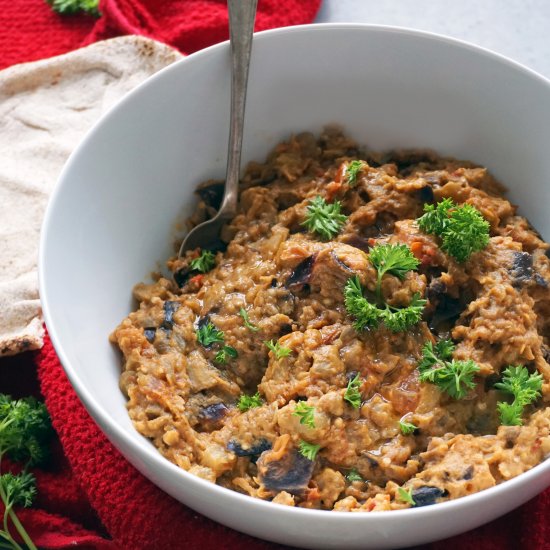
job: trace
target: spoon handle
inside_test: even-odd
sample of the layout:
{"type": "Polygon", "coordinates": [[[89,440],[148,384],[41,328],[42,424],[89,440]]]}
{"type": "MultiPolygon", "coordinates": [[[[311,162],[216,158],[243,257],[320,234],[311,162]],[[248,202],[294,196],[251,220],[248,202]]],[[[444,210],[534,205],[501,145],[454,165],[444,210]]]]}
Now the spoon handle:
{"type": "Polygon", "coordinates": [[[241,152],[243,136],[246,94],[257,0],[228,0],[228,6],[231,50],[231,97],[230,126],[225,191],[224,199],[220,210],[226,218],[234,217],[237,210],[238,186],[240,171],[241,152]]]}

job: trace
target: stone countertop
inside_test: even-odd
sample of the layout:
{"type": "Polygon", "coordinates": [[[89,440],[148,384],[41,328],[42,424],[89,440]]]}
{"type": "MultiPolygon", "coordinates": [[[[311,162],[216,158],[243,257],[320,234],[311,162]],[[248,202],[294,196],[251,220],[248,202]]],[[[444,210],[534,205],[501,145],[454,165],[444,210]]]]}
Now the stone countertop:
{"type": "Polygon", "coordinates": [[[315,22],[354,22],[403,26],[437,33],[457,38],[484,47],[508,57],[550,78],[550,0],[370,0],[324,0],[315,22]]]}

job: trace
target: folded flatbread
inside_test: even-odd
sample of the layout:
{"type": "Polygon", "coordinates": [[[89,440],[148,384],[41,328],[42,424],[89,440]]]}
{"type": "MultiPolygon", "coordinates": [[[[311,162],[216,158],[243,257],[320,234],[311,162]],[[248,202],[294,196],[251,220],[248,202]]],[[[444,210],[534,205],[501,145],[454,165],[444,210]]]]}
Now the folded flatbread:
{"type": "Polygon", "coordinates": [[[37,279],[37,260],[40,228],[46,204],[63,165],[71,152],[94,122],[122,96],[151,75],[182,57],[180,53],[165,45],[143,37],[126,36],[100,42],[58,57],[14,66],[0,72],[0,357],[42,347],[43,329],[37,279]]]}

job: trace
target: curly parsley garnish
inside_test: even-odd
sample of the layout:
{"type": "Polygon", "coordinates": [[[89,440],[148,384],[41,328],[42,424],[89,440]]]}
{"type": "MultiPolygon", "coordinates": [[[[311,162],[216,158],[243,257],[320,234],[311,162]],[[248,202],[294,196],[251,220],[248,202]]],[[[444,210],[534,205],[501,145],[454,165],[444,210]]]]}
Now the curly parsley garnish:
{"type": "Polygon", "coordinates": [[[397,308],[383,302],[381,286],[383,277],[387,272],[403,280],[407,272],[416,269],[420,264],[407,245],[401,244],[375,245],[369,253],[369,260],[377,271],[376,295],[379,304],[383,303],[382,307],[367,300],[363,294],[363,290],[358,276],[354,276],[347,281],[344,290],[345,306],[348,313],[355,319],[353,325],[356,330],[360,331],[368,327],[376,328],[380,322],[384,323],[388,329],[394,332],[402,332],[420,321],[426,301],[417,292],[413,295],[409,306],[402,308],[397,308]]]}
{"type": "Polygon", "coordinates": [[[424,232],[434,234],[440,237],[442,241],[441,249],[461,263],[467,261],[473,253],[484,249],[489,244],[489,223],[476,208],[469,204],[457,205],[448,197],[436,205],[425,204],[424,209],[424,215],[417,219],[418,227],[424,232]]]}
{"type": "MultiPolygon", "coordinates": [[[[0,394],[0,460],[7,454],[12,460],[24,462],[28,465],[34,465],[43,462],[48,453],[48,440],[53,432],[48,414],[44,405],[33,398],[14,400],[9,396],[0,394]]],[[[3,530],[0,529],[0,537],[6,541],[12,548],[18,549],[22,548],[13,538],[10,532],[8,521],[10,520],[25,544],[30,550],[37,549],[13,510],[13,506],[20,505],[26,507],[31,505],[36,493],[35,477],[25,470],[16,475],[7,473],[0,476],[0,498],[4,505],[3,530]]]]}
{"type": "Polygon", "coordinates": [[[344,400],[348,402],[353,408],[358,409],[360,408],[362,398],[361,393],[359,390],[361,383],[359,372],[354,378],[349,380],[344,396],[344,400]]]}
{"type": "Polygon", "coordinates": [[[311,461],[314,461],[321,447],[320,445],[317,445],[301,440],[299,444],[299,451],[303,456],[311,461]]]}
{"type": "Polygon", "coordinates": [[[512,403],[498,402],[497,405],[502,424],[511,426],[522,425],[522,415],[524,407],[532,403],[540,397],[542,385],[542,375],[534,373],[530,375],[527,368],[523,366],[510,366],[503,372],[502,381],[495,384],[495,388],[511,394],[514,398],[512,403]]]}
{"type": "Polygon", "coordinates": [[[286,347],[282,346],[279,342],[275,342],[273,340],[269,341],[265,341],[264,343],[269,350],[272,351],[278,361],[279,360],[290,355],[292,352],[292,350],[286,347]]]}
{"type": "Polygon", "coordinates": [[[381,287],[382,277],[387,273],[396,276],[402,281],[409,271],[416,270],[420,262],[413,254],[410,248],[404,244],[385,244],[373,246],[369,254],[369,259],[371,263],[377,270],[377,276],[376,291],[379,298],[381,297],[381,287]]]}
{"type": "Polygon", "coordinates": [[[83,12],[96,17],[100,17],[99,6],[99,0],[46,0],[55,12],[65,15],[75,14],[79,12],[83,12]]]}
{"type": "Polygon", "coordinates": [[[363,295],[363,289],[360,280],[358,276],[354,276],[348,280],[344,288],[344,303],[347,311],[354,319],[353,326],[358,332],[368,327],[377,328],[380,317],[380,311],[377,306],[369,302],[363,295]]]}
{"type": "Polygon", "coordinates": [[[401,431],[403,435],[410,435],[414,433],[414,431],[418,429],[418,427],[412,423],[400,420],[399,422],[399,426],[401,431]]]}
{"type": "Polygon", "coordinates": [[[292,414],[300,418],[300,423],[307,426],[311,428],[315,428],[315,423],[314,419],[315,407],[307,404],[306,402],[301,401],[297,403],[297,404],[293,413],[292,414]]]}
{"type": "Polygon", "coordinates": [[[208,324],[202,326],[196,330],[196,334],[197,340],[203,347],[207,348],[216,343],[224,343],[224,333],[218,329],[210,322],[206,323],[208,324]]]}
{"type": "Polygon", "coordinates": [[[358,473],[358,472],[355,468],[351,470],[350,470],[346,476],[347,481],[351,483],[357,481],[363,482],[364,481],[362,476],[358,473]]]}
{"type": "Polygon", "coordinates": [[[242,318],[245,326],[250,330],[254,332],[256,332],[260,330],[260,328],[251,323],[247,312],[244,308],[240,308],[239,313],[239,314],[242,318]]]}
{"type": "Polygon", "coordinates": [[[399,486],[398,491],[398,499],[408,504],[413,508],[416,504],[412,495],[412,487],[411,487],[407,490],[399,486]]]}
{"type": "Polygon", "coordinates": [[[205,273],[211,270],[216,264],[216,257],[214,253],[208,250],[203,250],[198,258],[193,259],[188,266],[193,270],[201,273],[205,273]]]}
{"type": "Polygon", "coordinates": [[[412,295],[411,301],[407,307],[397,308],[387,305],[383,311],[382,309],[381,317],[387,328],[393,332],[401,332],[405,331],[412,326],[416,324],[421,320],[423,311],[427,301],[421,298],[419,292],[412,295]]]}
{"type": "Polygon", "coordinates": [[[214,360],[219,363],[223,364],[227,362],[228,358],[236,359],[238,357],[238,353],[236,349],[232,346],[224,345],[221,350],[218,351],[216,355],[214,360]]]}
{"type": "Polygon", "coordinates": [[[237,402],[237,407],[241,412],[245,412],[252,408],[258,407],[262,406],[262,400],[258,391],[255,395],[249,396],[244,394],[240,396],[237,402]]]}
{"type": "Polygon", "coordinates": [[[348,217],[341,213],[341,204],[338,200],[332,203],[328,203],[321,196],[317,196],[309,202],[305,219],[302,223],[310,232],[317,234],[327,241],[333,238],[340,232],[348,217]]]}
{"type": "Polygon", "coordinates": [[[368,165],[366,163],[360,160],[354,160],[348,164],[346,171],[346,180],[349,186],[354,188],[357,183],[357,178],[362,169],[368,165]]]}
{"type": "Polygon", "coordinates": [[[418,365],[418,369],[420,373],[420,381],[433,383],[438,386],[440,390],[445,392],[455,399],[463,399],[469,391],[475,387],[474,376],[480,369],[478,365],[472,360],[465,361],[452,359],[451,361],[446,360],[451,357],[454,350],[454,346],[450,340],[442,340],[434,347],[432,342],[427,342],[422,349],[422,358],[418,365]]]}

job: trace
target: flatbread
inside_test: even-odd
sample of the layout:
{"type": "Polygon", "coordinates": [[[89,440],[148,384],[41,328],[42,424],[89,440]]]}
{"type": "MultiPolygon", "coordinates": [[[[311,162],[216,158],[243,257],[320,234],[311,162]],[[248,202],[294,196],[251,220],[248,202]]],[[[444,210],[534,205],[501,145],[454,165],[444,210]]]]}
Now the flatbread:
{"type": "Polygon", "coordinates": [[[40,228],[46,204],[63,165],[71,152],[94,122],[123,95],[154,73],[180,59],[182,55],[166,45],[139,36],[126,36],[100,42],[58,57],[14,66],[0,72],[0,356],[40,348],[43,342],[43,326],[38,292],[37,261],[40,228]]]}

